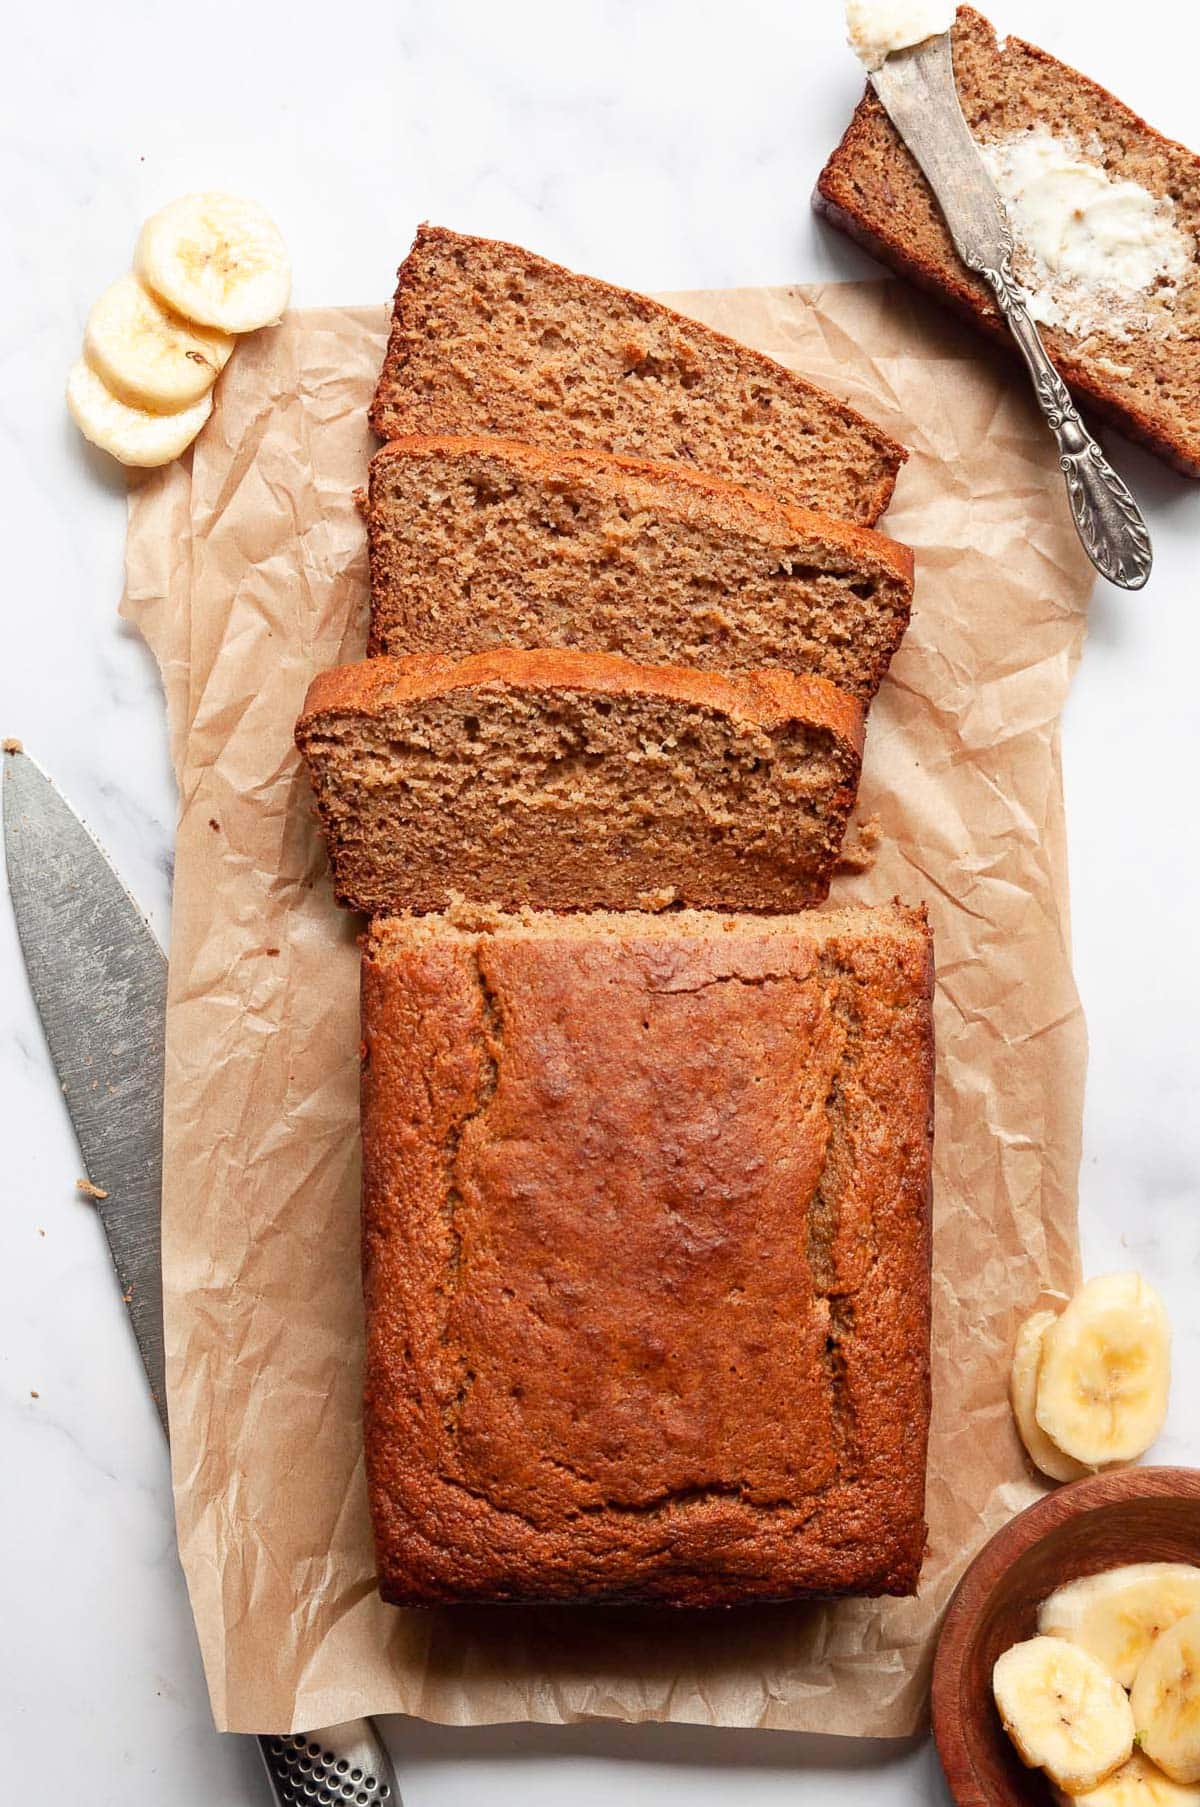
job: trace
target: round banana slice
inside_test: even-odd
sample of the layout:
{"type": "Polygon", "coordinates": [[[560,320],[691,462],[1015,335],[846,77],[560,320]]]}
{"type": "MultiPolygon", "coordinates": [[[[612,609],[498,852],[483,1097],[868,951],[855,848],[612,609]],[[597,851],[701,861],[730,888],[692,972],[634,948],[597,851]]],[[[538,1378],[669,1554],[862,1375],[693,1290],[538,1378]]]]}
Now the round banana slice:
{"type": "Polygon", "coordinates": [[[993,1692],[1004,1727],[1026,1766],[1045,1769],[1052,1782],[1074,1794],[1096,1786],[1129,1758],[1133,1747],[1134,1719],[1126,1693],[1094,1658],[1074,1645],[1056,1638],[1038,1636],[1011,1647],[1000,1656],[993,1670],[993,1692]]]}
{"type": "Polygon", "coordinates": [[[135,408],[168,415],[190,405],[210,390],[234,349],[231,335],[192,325],[165,307],[133,274],[127,274],[108,287],[91,310],[85,331],[84,350],[86,360],[116,398],[135,408]]]}
{"type": "Polygon", "coordinates": [[[180,455],[198,434],[212,411],[211,391],[189,407],[173,414],[156,414],[130,407],[112,394],[82,357],[72,368],[68,376],[67,397],[69,412],[86,438],[127,465],[146,468],[164,465],[180,455]]]}
{"type": "Polygon", "coordinates": [[[1137,1460],[1157,1438],[1166,1416],[1170,1371],[1170,1330],[1164,1306],[1154,1289],[1136,1273],[1101,1276],[1083,1286],[1044,1335],[1037,1387],[1036,1416],[1039,1426],[1064,1453],[1091,1467],[1137,1460]]]}
{"type": "Polygon", "coordinates": [[[269,216],[254,202],[221,192],[187,195],[167,205],[145,222],[136,249],[135,268],[144,283],[170,307],[188,320],[229,333],[249,332],[278,320],[288,303],[291,285],[290,264],[281,234],[269,216]]]}
{"type": "Polygon", "coordinates": [[[1050,1310],[1035,1313],[1023,1322],[1017,1334],[1010,1373],[1010,1398],[1015,1421],[1023,1443],[1032,1461],[1041,1472],[1055,1481],[1068,1482],[1087,1476],[1092,1470],[1063,1453],[1042,1429],[1036,1418],[1036,1396],[1044,1333],[1056,1322],[1056,1314],[1050,1310]]]}
{"type": "Polygon", "coordinates": [[[1174,1781],[1181,1784],[1200,1783],[1200,1609],[1181,1619],[1157,1638],[1134,1679],[1131,1704],[1142,1750],[1174,1781]]]}
{"type": "Polygon", "coordinates": [[[1066,1639],[1094,1655],[1124,1688],[1131,1688],[1138,1670],[1160,1635],[1188,1614],[1200,1610],[1200,1566],[1163,1562],[1125,1565],[1065,1584],[1049,1596],[1038,1609],[1038,1632],[1066,1639]]]}
{"type": "Polygon", "coordinates": [[[1082,1807],[1200,1807],[1200,1787],[1175,1784],[1139,1751],[1135,1750],[1127,1762],[1094,1788],[1074,1795],[1056,1787],[1053,1792],[1059,1807],[1072,1807],[1073,1802],[1082,1807]]]}

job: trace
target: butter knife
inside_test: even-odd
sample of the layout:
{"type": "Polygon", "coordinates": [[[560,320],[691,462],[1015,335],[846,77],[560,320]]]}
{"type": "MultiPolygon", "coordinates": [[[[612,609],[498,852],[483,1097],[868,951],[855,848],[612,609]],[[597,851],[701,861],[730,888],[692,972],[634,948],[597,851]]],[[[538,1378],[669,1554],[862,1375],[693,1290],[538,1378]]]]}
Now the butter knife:
{"type": "Polygon", "coordinates": [[[955,82],[950,34],[942,32],[913,47],[892,52],[868,79],[934,192],[961,260],[987,282],[1028,368],[1041,409],[1056,440],[1073,518],[1082,544],[1096,569],[1114,584],[1132,591],[1144,586],[1151,572],[1152,552],[1147,527],[1131,493],[1084,426],[1068,390],[1051,361],[1012,271],[1013,240],[1005,209],[962,112],[955,82]]]}
{"type": "MultiPolygon", "coordinates": [[[[30,985],[94,1194],[94,1199],[159,1418],[167,1431],[160,1239],[164,1050],[167,962],[147,923],[97,843],[34,761],[21,751],[5,752],[3,790],[4,845],[12,904],[30,985]]],[[[362,1719],[313,1731],[258,1739],[277,1806],[401,1807],[392,1763],[371,1721],[362,1719]]]]}

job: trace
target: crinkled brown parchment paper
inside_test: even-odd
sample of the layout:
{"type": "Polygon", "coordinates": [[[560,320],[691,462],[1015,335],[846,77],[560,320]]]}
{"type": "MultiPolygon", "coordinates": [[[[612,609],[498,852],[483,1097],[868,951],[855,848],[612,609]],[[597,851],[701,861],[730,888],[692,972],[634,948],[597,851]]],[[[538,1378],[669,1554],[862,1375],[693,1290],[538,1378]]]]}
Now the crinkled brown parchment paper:
{"type": "Polygon", "coordinates": [[[192,463],[158,472],[132,492],[126,608],[162,664],[181,797],[168,1012],[164,1253],[167,1345],[178,1531],[218,1726],[244,1730],[302,1728],[371,1711],[401,1711],[455,1724],[606,1716],[889,1736],[921,1723],[936,1620],[965,1561],[995,1527],[1033,1496],[1004,1403],[1007,1355],[1016,1318],[1046,1286],[1068,1287],[1076,1276],[1075,1193],[1086,1038],[1069,962],[1058,720],[1084,630],[1089,574],[1075,543],[1049,439],[1011,372],[894,284],[687,295],[682,307],[820,379],[870,412],[912,449],[887,526],[918,550],[914,622],[871,717],[860,814],[879,813],[885,836],[873,871],[839,882],[842,895],[927,900],[936,929],[939,978],[933,1435],[929,1477],[930,1550],[916,1601],[769,1608],[710,1617],[597,1609],[413,1614],[382,1606],[375,1594],[361,1455],[355,922],[334,907],[291,726],[315,669],[363,654],[365,630],[365,543],[352,498],[371,448],[363,412],[384,346],[383,310],[302,312],[239,348],[192,463]]]}

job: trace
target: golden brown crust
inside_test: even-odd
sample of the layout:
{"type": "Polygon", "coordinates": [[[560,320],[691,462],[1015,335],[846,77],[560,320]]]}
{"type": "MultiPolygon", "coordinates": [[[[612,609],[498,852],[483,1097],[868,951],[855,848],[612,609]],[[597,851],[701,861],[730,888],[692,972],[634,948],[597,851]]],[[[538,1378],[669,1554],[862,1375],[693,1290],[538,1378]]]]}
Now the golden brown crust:
{"type": "MultiPolygon", "coordinates": [[[[1012,339],[987,286],[961,264],[928,185],[869,86],[818,180],[812,203],[820,214],[902,276],[916,283],[1011,352],[1012,339]]],[[[1070,108],[1069,124],[1077,130],[1085,122],[1122,151],[1138,140],[1170,167],[1165,188],[1148,168],[1138,173],[1154,192],[1171,192],[1188,203],[1188,223],[1200,222],[1200,157],[1158,133],[1108,91],[1034,45],[1012,37],[1001,47],[988,20],[968,6],[960,6],[954,31],[956,75],[967,121],[986,138],[1036,122],[1050,114],[1046,96],[1060,87],[1070,108]],[[1001,70],[1017,92],[998,110],[994,88],[1001,70]],[[1036,109],[1027,103],[1025,90],[1037,88],[1036,109]]],[[[1200,476],[1200,364],[1194,323],[1175,337],[1163,339],[1156,361],[1173,379],[1181,360],[1186,370],[1180,404],[1167,411],[1159,379],[1133,386],[1099,366],[1070,333],[1046,326],[1041,333],[1064,379],[1094,411],[1190,477],[1200,476]]],[[[1104,363],[1114,364],[1129,353],[1122,341],[1099,343],[1104,363]]],[[[1143,344],[1138,361],[1150,356],[1143,344]]]]}
{"type": "MultiPolygon", "coordinates": [[[[409,365],[422,346],[411,326],[429,281],[425,263],[440,256],[471,251],[504,261],[521,281],[568,283],[574,296],[602,308],[618,310],[631,324],[665,332],[677,345],[677,355],[692,374],[702,369],[706,359],[736,359],[743,376],[741,397],[726,395],[727,431],[721,448],[693,461],[706,469],[719,460],[723,471],[757,487],[785,491],[785,481],[768,482],[739,448],[737,412],[756,383],[788,396],[840,433],[878,467],[874,475],[863,481],[855,502],[838,511],[871,524],[886,510],[907,451],[859,412],[770,358],[647,297],[574,272],[506,241],[480,239],[423,223],[399,272],[387,352],[370,410],[371,426],[382,440],[423,430],[512,430],[518,437],[564,443],[592,440],[606,450],[621,451],[617,418],[625,404],[614,390],[608,430],[586,425],[573,413],[569,395],[560,394],[555,408],[501,421],[488,418],[488,406],[510,412],[519,403],[514,387],[473,366],[479,355],[462,329],[447,324],[448,355],[455,365],[472,366],[471,394],[475,417],[465,419],[447,387],[425,379],[415,389],[409,379],[409,365]]],[[[692,458],[678,446],[656,448],[654,456],[692,458]]],[[[804,463],[802,451],[789,454],[799,471],[804,463]]]]}
{"type": "Polygon", "coordinates": [[[478,933],[434,918],[376,923],[363,957],[364,1270],[367,1309],[366,1452],[381,1590],[393,1602],[643,1600],[693,1607],[810,1594],[913,1592],[924,1548],[923,1483],[929,1404],[929,1201],[932,1092],[931,947],[923,912],[888,906],[769,921],[705,916],[498,919],[478,933]]]}
{"type": "Polygon", "coordinates": [[[608,696],[634,695],[708,707],[769,730],[794,718],[828,730],[861,757],[865,728],[863,707],[820,677],[770,670],[734,678],[677,667],[647,667],[612,654],[556,649],[504,649],[457,657],[447,654],[415,654],[394,658],[383,656],[317,673],[310,684],[296,732],[302,742],[323,710],[354,711],[371,714],[389,705],[490,684],[529,690],[576,689],[608,696]]]}

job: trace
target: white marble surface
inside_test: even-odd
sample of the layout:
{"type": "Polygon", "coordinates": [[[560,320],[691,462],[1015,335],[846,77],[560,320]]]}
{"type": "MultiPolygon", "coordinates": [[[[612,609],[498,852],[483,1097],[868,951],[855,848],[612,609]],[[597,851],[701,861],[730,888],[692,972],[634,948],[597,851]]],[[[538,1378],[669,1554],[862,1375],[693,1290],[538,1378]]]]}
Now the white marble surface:
{"type": "MultiPolygon", "coordinates": [[[[514,238],[578,266],[651,290],[872,274],[874,266],[812,220],[807,194],[858,93],[835,0],[744,0],[735,8],[680,0],[328,5],[214,1],[200,11],[62,0],[7,20],[0,174],[6,254],[0,266],[0,469],[8,571],[0,630],[0,734],[21,736],[89,819],[165,936],[169,909],[173,806],[157,677],[144,647],[118,623],[124,482],[75,438],[60,400],[89,302],[126,264],[139,218],[173,194],[208,185],[256,194],[277,214],[294,254],[298,303],[380,300],[419,217],[514,238]]],[[[173,1543],[164,1456],[96,1224],[72,1188],[81,1167],[25,986],[8,909],[0,908],[0,1118],[4,1139],[0,1263],[8,1282],[0,1363],[3,1420],[0,1702],[9,1789],[44,1807],[82,1800],[133,1807],[214,1807],[265,1800],[252,1747],[212,1733],[173,1543]]],[[[1177,1330],[1177,1383],[1158,1460],[1199,1461],[1200,1269],[1198,858],[1188,782],[1200,762],[1200,626],[1195,579],[1200,493],[1121,446],[1122,465],[1148,506],[1159,558],[1152,591],[1136,601],[1100,593],[1065,729],[1076,957],[1093,1039],[1081,1212],[1088,1268],[1138,1264],[1167,1294],[1177,1330]]],[[[945,1799],[928,1745],[888,1748],[812,1738],[605,1726],[460,1732],[396,1721],[388,1726],[409,1807],[461,1801],[611,1803],[901,1802],[945,1799]]],[[[1081,62],[1171,135],[1195,139],[1196,15],[1173,0],[1103,0],[1011,0],[999,22],[1081,62]]]]}

